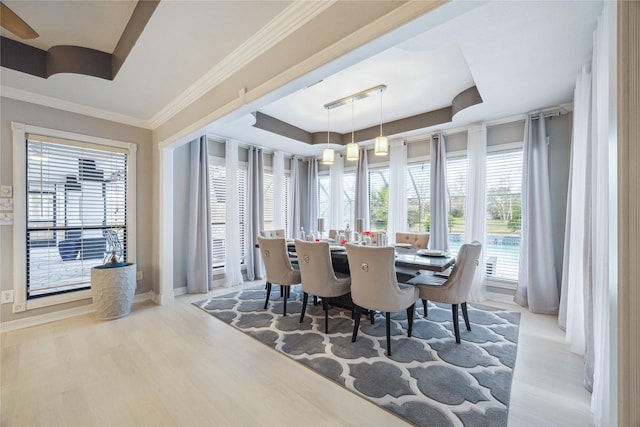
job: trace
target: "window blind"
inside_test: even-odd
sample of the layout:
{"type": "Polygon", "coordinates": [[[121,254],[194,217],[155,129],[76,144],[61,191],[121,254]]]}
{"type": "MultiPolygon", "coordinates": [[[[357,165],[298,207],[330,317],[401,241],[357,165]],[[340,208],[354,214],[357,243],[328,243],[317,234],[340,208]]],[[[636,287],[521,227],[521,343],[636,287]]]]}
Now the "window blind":
{"type": "MultiPolygon", "coordinates": [[[[330,185],[330,175],[328,174],[318,175],[318,218],[322,218],[325,219],[325,223],[328,223],[329,217],[330,185]]],[[[315,231],[316,227],[316,224],[311,224],[312,227],[315,231]]]]}
{"type": "Polygon", "coordinates": [[[116,233],[121,243],[117,255],[119,260],[127,261],[127,241],[126,202],[127,194],[126,175],[128,155],[126,149],[103,146],[36,135],[27,135],[26,147],[27,151],[27,228],[26,232],[27,270],[27,298],[90,288],[90,268],[104,263],[110,255],[111,247],[107,237],[109,233],[116,233]]]}
{"type": "Polygon", "coordinates": [[[422,162],[418,163],[410,164],[407,169],[407,208],[409,228],[411,232],[425,232],[429,231],[430,206],[430,162],[422,162]]]}
{"type": "MultiPolygon", "coordinates": [[[[273,222],[274,213],[273,210],[273,198],[274,194],[273,187],[273,175],[271,171],[265,171],[263,177],[263,198],[264,202],[263,215],[263,230],[270,230],[274,229],[273,222]]],[[[284,187],[285,205],[285,235],[288,235],[289,213],[289,199],[290,173],[285,173],[284,187]]]]}
{"type": "Polygon", "coordinates": [[[377,168],[369,169],[369,210],[371,231],[386,231],[388,218],[389,184],[389,167],[384,168],[377,168]]]}
{"type": "Polygon", "coordinates": [[[449,251],[455,254],[464,242],[465,224],[465,208],[467,189],[467,183],[468,165],[466,156],[460,156],[447,158],[447,184],[448,202],[449,210],[448,214],[449,234],[449,251]]]}
{"type": "MultiPolygon", "coordinates": [[[[212,264],[214,268],[224,266],[226,257],[225,234],[226,219],[225,215],[226,203],[227,197],[234,197],[237,195],[226,195],[226,167],[222,160],[210,157],[209,162],[210,201],[212,248],[212,264]]],[[[241,213],[245,212],[246,206],[246,164],[237,170],[237,177],[238,181],[237,196],[239,199],[239,210],[241,213]]],[[[244,263],[246,250],[244,214],[239,215],[239,221],[241,241],[241,262],[244,263]]]]}
{"type": "Polygon", "coordinates": [[[522,149],[492,152],[487,154],[487,245],[486,249],[487,263],[487,276],[516,281],[518,274],[520,247],[521,225],[521,209],[522,149]]]}

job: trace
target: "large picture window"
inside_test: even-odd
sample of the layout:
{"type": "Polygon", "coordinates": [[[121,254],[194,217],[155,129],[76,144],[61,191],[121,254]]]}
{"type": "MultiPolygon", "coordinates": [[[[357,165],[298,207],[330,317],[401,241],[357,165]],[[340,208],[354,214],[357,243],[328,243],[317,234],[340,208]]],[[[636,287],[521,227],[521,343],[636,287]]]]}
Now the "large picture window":
{"type": "Polygon", "coordinates": [[[370,226],[372,231],[386,231],[388,220],[389,186],[389,167],[383,168],[375,168],[369,169],[369,204],[370,226]]]}
{"type": "Polygon", "coordinates": [[[408,165],[407,171],[407,202],[408,224],[411,232],[428,232],[430,223],[430,162],[421,162],[408,165]]]}
{"type": "Polygon", "coordinates": [[[486,249],[487,265],[487,276],[507,280],[516,281],[518,276],[521,229],[521,185],[523,152],[521,148],[515,150],[488,152],[487,157],[487,177],[486,181],[487,195],[487,245],[486,249]]]}
{"type": "Polygon", "coordinates": [[[467,183],[468,165],[466,156],[458,156],[447,158],[447,193],[448,201],[449,251],[455,255],[464,242],[465,224],[465,208],[467,189],[467,183]]]}
{"type": "Polygon", "coordinates": [[[128,260],[127,188],[128,149],[119,148],[30,134],[26,134],[26,158],[26,299],[90,288],[90,268],[104,263],[110,254],[108,233],[116,233],[122,245],[117,254],[122,261],[128,260]]]}
{"type": "MultiPolygon", "coordinates": [[[[273,184],[273,174],[271,170],[267,171],[265,170],[263,177],[263,204],[264,202],[263,218],[264,222],[263,227],[264,230],[271,230],[274,228],[273,223],[274,214],[273,205],[274,191],[273,184]]],[[[285,198],[285,235],[288,235],[289,213],[289,199],[290,177],[290,173],[285,173],[283,193],[285,198]]]]}
{"type": "MultiPolygon", "coordinates": [[[[237,178],[238,186],[236,194],[231,195],[227,195],[226,186],[226,167],[224,163],[224,159],[220,159],[213,157],[209,157],[209,166],[210,200],[212,249],[212,266],[215,268],[224,267],[226,258],[225,235],[226,216],[225,215],[227,197],[238,197],[239,212],[245,212],[246,208],[246,179],[247,173],[246,164],[240,165],[237,171],[237,178]]],[[[241,238],[241,263],[245,263],[246,245],[245,238],[241,238]]],[[[245,230],[244,215],[239,215],[240,236],[245,236],[245,230]]]]}

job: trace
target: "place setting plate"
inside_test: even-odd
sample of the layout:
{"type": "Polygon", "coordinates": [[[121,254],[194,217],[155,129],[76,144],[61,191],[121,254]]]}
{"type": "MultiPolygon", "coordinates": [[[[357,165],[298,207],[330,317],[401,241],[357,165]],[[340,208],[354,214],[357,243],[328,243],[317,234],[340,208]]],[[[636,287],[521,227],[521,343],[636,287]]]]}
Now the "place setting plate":
{"type": "Polygon", "coordinates": [[[412,248],[412,244],[408,243],[395,243],[394,246],[398,248],[412,248]]]}
{"type": "Polygon", "coordinates": [[[447,252],[440,250],[420,249],[415,252],[419,255],[431,257],[443,257],[447,256],[447,252]]]}

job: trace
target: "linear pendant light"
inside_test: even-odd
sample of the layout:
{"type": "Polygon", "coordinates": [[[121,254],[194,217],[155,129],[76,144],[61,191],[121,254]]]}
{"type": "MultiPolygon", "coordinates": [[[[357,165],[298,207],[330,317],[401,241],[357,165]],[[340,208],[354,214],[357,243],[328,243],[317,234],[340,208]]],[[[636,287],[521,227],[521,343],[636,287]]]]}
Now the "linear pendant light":
{"type": "Polygon", "coordinates": [[[321,163],[323,164],[332,165],[334,161],[334,150],[330,146],[330,127],[329,110],[327,107],[327,147],[323,149],[321,163]]]}
{"type": "Polygon", "coordinates": [[[355,130],[354,125],[354,101],[353,98],[351,102],[352,106],[352,138],[351,143],[347,144],[347,150],[346,159],[349,161],[353,161],[358,160],[359,150],[358,144],[355,143],[354,138],[354,134],[355,130]]]}

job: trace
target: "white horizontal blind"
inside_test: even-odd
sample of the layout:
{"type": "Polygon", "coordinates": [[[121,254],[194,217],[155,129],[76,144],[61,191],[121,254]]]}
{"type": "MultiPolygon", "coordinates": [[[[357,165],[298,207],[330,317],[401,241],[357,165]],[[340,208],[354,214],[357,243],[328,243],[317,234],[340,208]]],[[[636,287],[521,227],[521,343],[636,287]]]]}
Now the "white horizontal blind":
{"type": "Polygon", "coordinates": [[[369,169],[369,210],[371,231],[386,231],[388,218],[389,184],[389,167],[383,168],[373,168],[369,169]]]}
{"type": "Polygon", "coordinates": [[[409,228],[411,232],[425,232],[429,231],[430,206],[430,162],[422,162],[418,163],[410,164],[407,169],[407,208],[409,228]]]}
{"type": "Polygon", "coordinates": [[[505,151],[491,152],[487,155],[487,245],[486,249],[487,263],[487,276],[496,278],[516,281],[518,276],[521,229],[521,195],[522,163],[523,153],[522,149],[505,151]]]}
{"type": "Polygon", "coordinates": [[[27,245],[27,298],[90,288],[90,268],[104,263],[109,257],[112,247],[107,239],[108,233],[116,233],[121,243],[117,250],[118,261],[127,261],[126,189],[127,150],[50,138],[36,135],[27,135],[27,245]]]}
{"type": "Polygon", "coordinates": [[[343,194],[343,217],[345,221],[345,228],[348,223],[351,230],[355,229],[355,198],[356,176],[355,170],[351,172],[345,172],[343,175],[343,183],[344,187],[343,194]]]}
{"type": "Polygon", "coordinates": [[[448,213],[449,235],[449,252],[456,254],[460,247],[464,242],[465,226],[465,208],[467,189],[467,185],[468,165],[466,156],[461,156],[447,158],[447,187],[449,212],[448,213]]]}
{"type": "MultiPolygon", "coordinates": [[[[212,250],[212,266],[215,268],[224,266],[226,257],[225,234],[225,213],[227,197],[239,197],[239,210],[241,213],[245,212],[246,204],[246,165],[241,165],[237,171],[238,187],[236,195],[226,195],[226,168],[223,160],[212,157],[209,158],[210,199],[212,250]]],[[[241,242],[241,258],[243,264],[244,262],[246,250],[244,214],[240,214],[239,219],[241,242]]]]}
{"type": "MultiPolygon", "coordinates": [[[[331,189],[330,180],[330,174],[323,174],[318,176],[318,218],[322,218],[325,220],[325,224],[327,224],[330,216],[330,187],[331,189]]],[[[315,230],[317,226],[315,223],[310,226],[315,230]]]]}
{"type": "MultiPolygon", "coordinates": [[[[263,230],[273,230],[273,219],[274,215],[273,208],[273,199],[274,195],[273,182],[273,175],[271,171],[265,171],[263,177],[263,198],[264,202],[263,213],[263,230]]],[[[285,173],[284,186],[283,194],[285,195],[285,234],[287,234],[289,218],[289,197],[290,173],[285,173]]]]}

